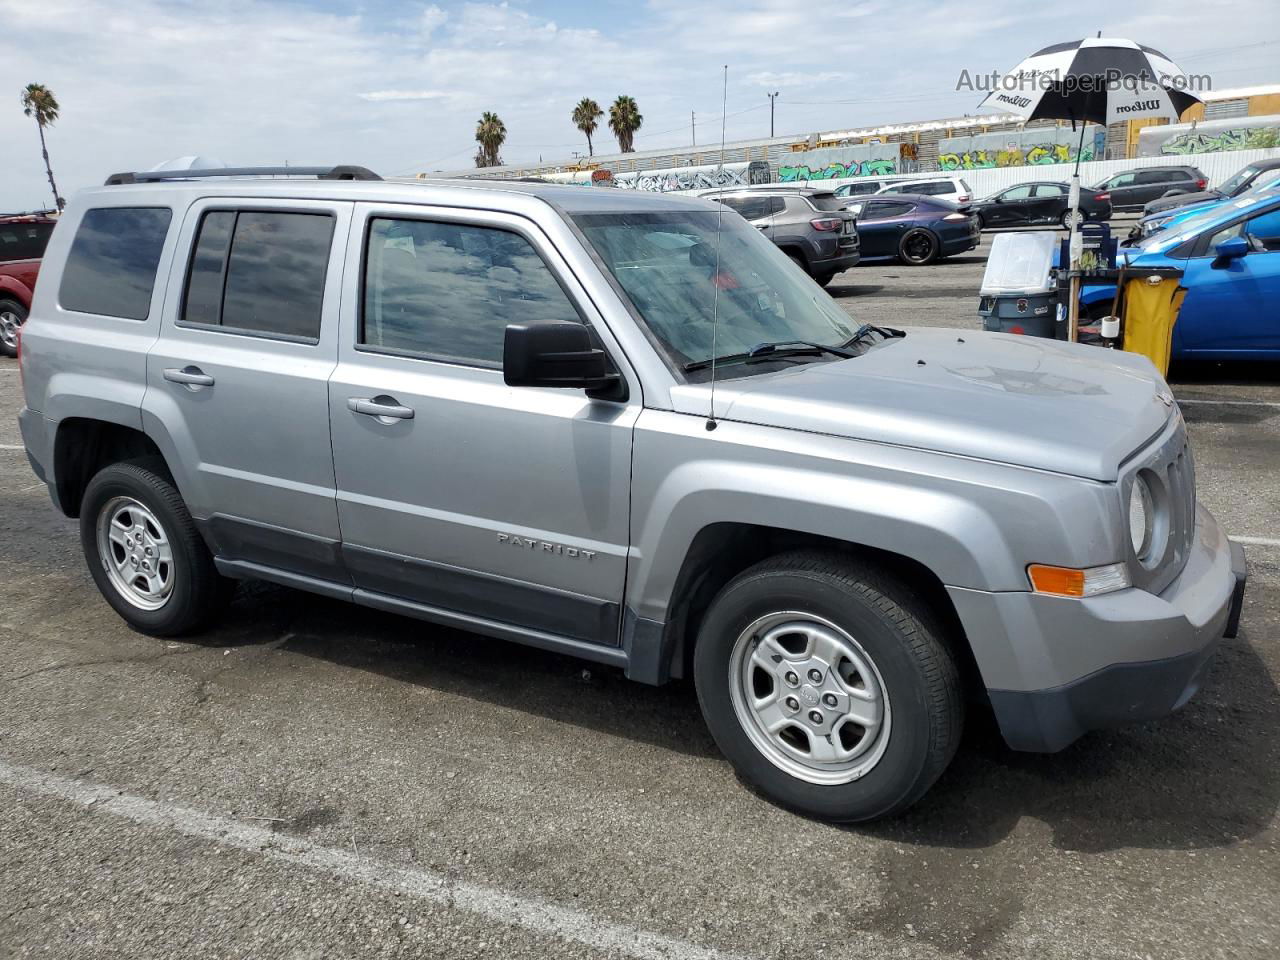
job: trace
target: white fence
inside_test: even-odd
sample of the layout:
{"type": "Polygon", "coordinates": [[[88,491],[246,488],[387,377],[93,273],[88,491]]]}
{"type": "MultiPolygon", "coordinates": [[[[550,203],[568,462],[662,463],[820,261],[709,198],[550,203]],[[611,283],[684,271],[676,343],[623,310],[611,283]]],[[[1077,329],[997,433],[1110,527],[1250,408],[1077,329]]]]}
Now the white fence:
{"type": "MultiPolygon", "coordinates": [[[[1280,148],[1140,158],[1120,160],[1084,162],[1080,166],[1081,183],[1087,186],[1096,184],[1112,174],[1133,168],[1167,165],[1194,165],[1205,173],[1211,186],[1216,186],[1246,165],[1255,161],[1280,158],[1280,148]]],[[[1074,170],[1074,164],[1047,164],[1026,166],[894,175],[896,179],[935,179],[940,176],[960,176],[972,187],[975,197],[986,197],[1004,188],[1025,182],[1043,180],[1068,182],[1074,170]]],[[[813,186],[834,188],[838,185],[856,180],[810,181],[813,186]]]]}

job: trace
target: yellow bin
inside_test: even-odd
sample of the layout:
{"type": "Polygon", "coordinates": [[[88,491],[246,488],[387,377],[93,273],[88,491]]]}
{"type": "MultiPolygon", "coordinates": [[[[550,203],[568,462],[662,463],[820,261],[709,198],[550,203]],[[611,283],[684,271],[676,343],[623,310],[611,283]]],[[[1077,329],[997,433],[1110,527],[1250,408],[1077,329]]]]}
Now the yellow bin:
{"type": "Polygon", "coordinates": [[[1180,286],[1180,277],[1164,276],[1127,277],[1123,300],[1123,350],[1146,355],[1163,375],[1167,375],[1170,362],[1173,330],[1186,290],[1180,286]]]}

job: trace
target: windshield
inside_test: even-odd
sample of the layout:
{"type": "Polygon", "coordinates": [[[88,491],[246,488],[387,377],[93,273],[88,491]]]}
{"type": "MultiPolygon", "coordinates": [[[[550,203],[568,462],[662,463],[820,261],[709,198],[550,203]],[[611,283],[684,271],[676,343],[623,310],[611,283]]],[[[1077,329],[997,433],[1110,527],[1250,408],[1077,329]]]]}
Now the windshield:
{"type": "Polygon", "coordinates": [[[1226,195],[1231,196],[1251,177],[1256,173],[1258,168],[1251,165],[1244,168],[1226,181],[1218,188],[1220,192],[1226,195]]]}
{"type": "MultiPolygon", "coordinates": [[[[803,275],[770,241],[736,215],[690,209],[649,213],[579,214],[573,218],[634,305],[640,316],[677,365],[748,351],[764,342],[805,341],[835,346],[848,342],[856,327],[840,307],[811,280],[803,275]],[[716,239],[718,218],[722,220],[717,271],[716,239]],[[718,316],[713,348],[712,315],[718,316]]],[[[757,372],[761,365],[733,366],[733,376],[757,372]]]]}
{"type": "Polygon", "coordinates": [[[1174,211],[1174,220],[1155,232],[1132,245],[1141,249],[1150,248],[1176,237],[1185,239],[1208,225],[1233,215],[1238,211],[1254,206],[1254,200],[1250,198],[1230,201],[1219,201],[1208,204],[1199,212],[1189,216],[1182,211],[1174,211]]]}

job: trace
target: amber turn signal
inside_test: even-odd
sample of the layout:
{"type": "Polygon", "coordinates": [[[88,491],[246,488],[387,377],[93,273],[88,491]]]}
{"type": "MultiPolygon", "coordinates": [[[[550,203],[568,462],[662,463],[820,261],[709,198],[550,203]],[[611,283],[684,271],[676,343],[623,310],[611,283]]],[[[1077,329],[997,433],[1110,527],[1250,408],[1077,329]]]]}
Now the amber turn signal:
{"type": "Polygon", "coordinates": [[[1060,596],[1082,598],[1123,589],[1131,585],[1125,564],[1111,564],[1083,569],[1069,568],[1040,564],[1031,564],[1026,570],[1033,590],[1038,593],[1060,596]]]}

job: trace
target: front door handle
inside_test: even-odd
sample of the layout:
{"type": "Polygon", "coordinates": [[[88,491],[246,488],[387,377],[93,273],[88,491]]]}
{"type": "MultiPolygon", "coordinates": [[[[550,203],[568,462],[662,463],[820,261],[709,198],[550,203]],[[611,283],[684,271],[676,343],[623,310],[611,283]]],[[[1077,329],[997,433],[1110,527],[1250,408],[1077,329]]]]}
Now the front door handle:
{"type": "Polygon", "coordinates": [[[193,388],[214,386],[215,378],[206,374],[198,367],[191,365],[182,368],[167,368],[163,370],[163,377],[167,381],[184,385],[193,388]]]}
{"type": "Polygon", "coordinates": [[[374,417],[384,422],[413,419],[415,414],[412,408],[398,404],[395,399],[387,396],[379,396],[372,398],[359,398],[353,397],[348,399],[348,407],[353,413],[374,417]]]}

